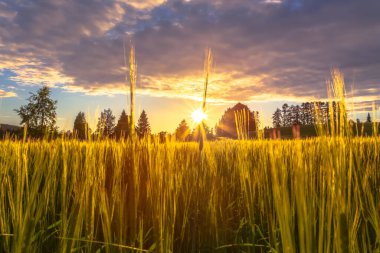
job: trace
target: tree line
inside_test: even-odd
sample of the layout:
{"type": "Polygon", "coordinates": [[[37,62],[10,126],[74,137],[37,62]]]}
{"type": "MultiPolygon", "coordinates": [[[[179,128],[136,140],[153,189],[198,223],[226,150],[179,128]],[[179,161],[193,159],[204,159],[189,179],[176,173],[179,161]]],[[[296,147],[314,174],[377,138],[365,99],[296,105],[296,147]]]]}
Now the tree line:
{"type": "MultiPolygon", "coordinates": [[[[113,114],[112,109],[105,109],[100,115],[97,122],[96,130],[92,132],[86,119],[84,112],[79,112],[76,117],[74,121],[73,131],[72,133],[73,137],[83,140],[91,138],[115,138],[117,139],[126,138],[130,135],[131,131],[130,116],[126,114],[125,110],[123,110],[116,124],[115,123],[116,118],[113,114]]],[[[135,131],[140,138],[150,135],[151,129],[147,114],[144,109],[143,110],[135,127],[135,131]]]]}
{"type": "MultiPolygon", "coordinates": [[[[200,123],[202,127],[196,127],[192,130],[185,119],[181,120],[173,135],[163,131],[158,134],[161,140],[172,137],[179,141],[197,141],[200,136],[202,131],[205,137],[210,140],[216,137],[238,138],[239,130],[243,129],[252,139],[259,128],[259,116],[258,112],[250,110],[247,105],[238,102],[236,105],[226,110],[219,121],[213,129],[207,126],[205,122],[200,123]]],[[[28,103],[15,110],[21,119],[20,124],[24,125],[24,129],[15,134],[22,137],[26,129],[29,137],[36,138],[41,138],[46,136],[55,137],[59,136],[58,129],[56,125],[56,117],[57,101],[51,98],[50,89],[44,86],[35,93],[30,93],[30,97],[27,99],[28,103]]],[[[120,139],[129,137],[131,133],[131,117],[123,109],[116,123],[116,117],[109,107],[101,112],[96,125],[96,129],[91,129],[87,120],[84,112],[80,111],[75,118],[72,130],[65,133],[66,136],[83,140],[91,139],[112,138],[120,139]]],[[[151,128],[147,113],[143,110],[133,130],[141,138],[151,135],[151,128]]]]}
{"type": "Polygon", "coordinates": [[[343,107],[338,104],[341,103],[336,101],[326,102],[317,101],[315,102],[307,102],[300,105],[291,105],[289,106],[286,102],[281,108],[277,108],[275,112],[273,113],[272,118],[273,127],[289,127],[296,124],[301,125],[306,125],[325,124],[332,120],[335,121],[339,118],[342,112],[347,119],[346,110],[342,110],[343,107]]]}
{"type": "MultiPolygon", "coordinates": [[[[305,125],[326,124],[332,121],[336,122],[339,118],[342,113],[344,118],[347,121],[347,113],[344,106],[340,105],[338,101],[325,102],[317,101],[315,102],[306,102],[299,105],[291,105],[289,106],[286,102],[281,108],[277,108],[275,112],[273,113],[272,118],[273,127],[277,128],[280,127],[289,127],[293,125],[305,125]]],[[[372,121],[370,113],[368,113],[366,121],[367,123],[371,123],[372,121]]],[[[357,123],[361,123],[359,119],[356,119],[357,123]]]]}
{"type": "MultiPolygon", "coordinates": [[[[336,122],[342,116],[347,121],[347,113],[344,106],[338,101],[325,102],[317,101],[315,102],[306,102],[299,105],[289,105],[286,103],[280,108],[276,109],[272,116],[273,127],[289,127],[296,124],[301,125],[327,124],[332,121],[336,122]]],[[[39,138],[47,135],[58,136],[58,129],[56,126],[56,117],[57,101],[50,98],[50,91],[48,87],[44,86],[35,93],[31,93],[30,97],[27,99],[28,103],[15,110],[21,118],[21,124],[27,127],[28,135],[35,138],[39,138]]],[[[119,139],[128,137],[131,133],[131,117],[123,110],[117,121],[111,109],[105,109],[100,113],[95,130],[90,129],[84,112],[79,112],[74,121],[73,130],[66,135],[83,140],[91,138],[114,138],[119,139]]],[[[202,130],[207,139],[214,139],[215,137],[238,138],[239,132],[239,128],[245,130],[248,138],[253,138],[257,135],[260,122],[258,112],[250,110],[246,104],[238,103],[225,111],[215,128],[211,128],[202,121],[202,130]]],[[[185,119],[180,122],[173,135],[166,132],[160,132],[159,137],[163,140],[168,136],[173,137],[177,140],[182,141],[196,141],[200,135],[198,126],[191,130],[185,119]]],[[[151,129],[147,113],[143,110],[133,130],[141,138],[151,135],[151,129]]],[[[18,131],[11,131],[22,137],[23,131],[18,131]]],[[[373,122],[368,112],[367,123],[373,122]]],[[[4,131],[0,129],[0,134],[4,136],[4,131]]],[[[358,119],[356,123],[361,123],[358,119]]]]}
{"type": "MultiPolygon", "coordinates": [[[[56,125],[56,117],[57,101],[52,99],[50,96],[50,89],[46,86],[44,86],[35,93],[30,93],[30,97],[27,99],[28,103],[15,110],[21,119],[20,125],[23,125],[29,136],[36,138],[41,138],[47,136],[53,137],[53,138],[58,136],[58,129],[56,125]]],[[[77,138],[82,140],[92,138],[125,138],[130,135],[130,117],[123,110],[116,124],[115,119],[111,109],[105,109],[100,115],[98,119],[95,131],[91,131],[84,112],[79,112],[74,121],[73,132],[69,131],[66,135],[77,138]]],[[[150,134],[152,132],[146,112],[143,110],[135,127],[136,134],[141,138],[150,134]]],[[[23,134],[20,129],[19,131],[12,131],[17,135],[23,134]]]]}

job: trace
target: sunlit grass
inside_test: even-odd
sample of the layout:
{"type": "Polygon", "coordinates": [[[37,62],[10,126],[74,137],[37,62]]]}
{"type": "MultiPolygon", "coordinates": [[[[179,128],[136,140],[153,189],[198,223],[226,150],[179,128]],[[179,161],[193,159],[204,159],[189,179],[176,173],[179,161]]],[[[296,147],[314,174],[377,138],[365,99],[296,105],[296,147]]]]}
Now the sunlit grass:
{"type": "Polygon", "coordinates": [[[82,142],[74,140],[65,140],[29,142],[16,142],[7,140],[0,142],[0,252],[106,252],[247,252],[378,252],[380,248],[380,139],[376,137],[369,138],[321,137],[316,139],[288,141],[223,141],[206,143],[201,153],[196,143],[160,143],[154,139],[134,143],[128,142],[104,141],[82,142]]]}

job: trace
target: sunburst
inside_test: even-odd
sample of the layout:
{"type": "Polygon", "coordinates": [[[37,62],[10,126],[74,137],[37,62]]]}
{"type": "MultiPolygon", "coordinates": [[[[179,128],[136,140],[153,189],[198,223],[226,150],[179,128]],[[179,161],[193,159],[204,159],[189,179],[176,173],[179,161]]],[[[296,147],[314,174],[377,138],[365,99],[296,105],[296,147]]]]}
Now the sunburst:
{"type": "Polygon", "coordinates": [[[192,114],[192,118],[194,122],[194,123],[199,124],[203,121],[207,119],[207,114],[200,108],[196,109],[192,114]]]}

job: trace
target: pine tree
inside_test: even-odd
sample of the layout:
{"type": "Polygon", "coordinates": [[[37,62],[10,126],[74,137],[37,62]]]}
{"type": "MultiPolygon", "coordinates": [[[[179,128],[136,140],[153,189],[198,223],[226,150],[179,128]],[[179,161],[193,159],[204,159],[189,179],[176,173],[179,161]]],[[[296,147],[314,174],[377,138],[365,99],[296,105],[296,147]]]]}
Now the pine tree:
{"type": "Polygon", "coordinates": [[[90,131],[88,127],[88,123],[86,121],[84,112],[79,112],[75,119],[74,124],[73,130],[74,136],[76,136],[78,139],[83,140],[88,138],[90,134],[90,131]]]}
{"type": "Polygon", "coordinates": [[[32,95],[27,99],[29,103],[26,105],[20,107],[20,109],[15,109],[15,110],[21,118],[21,124],[27,124],[28,128],[34,132],[37,136],[41,136],[47,132],[56,131],[56,126],[55,128],[56,120],[56,108],[57,101],[50,98],[50,89],[46,86],[44,86],[36,92],[38,94],[30,93],[32,95]]]}
{"type": "Polygon", "coordinates": [[[282,110],[282,126],[286,127],[291,125],[289,115],[289,106],[286,102],[284,105],[283,103],[282,110]]]}
{"type": "Polygon", "coordinates": [[[306,122],[306,116],[305,111],[306,113],[305,108],[305,103],[302,103],[300,107],[300,121],[301,125],[307,125],[306,122]]]}
{"type": "Polygon", "coordinates": [[[117,124],[115,128],[115,134],[117,139],[128,137],[130,133],[130,125],[129,118],[125,111],[126,110],[123,110],[120,116],[117,124]]]}
{"type": "Polygon", "coordinates": [[[370,123],[372,122],[372,121],[370,113],[368,113],[367,117],[367,121],[365,122],[370,123]]]}
{"type": "Polygon", "coordinates": [[[329,122],[329,102],[322,102],[322,111],[323,123],[326,124],[329,122]]]}
{"type": "Polygon", "coordinates": [[[278,108],[277,108],[272,117],[273,127],[277,128],[282,126],[282,113],[280,109],[278,108]]]}
{"type": "Polygon", "coordinates": [[[186,119],[183,119],[177,128],[175,132],[176,140],[181,141],[186,141],[188,138],[190,133],[190,129],[187,124],[185,120],[186,119]]]}
{"type": "Polygon", "coordinates": [[[146,110],[143,110],[138,121],[138,123],[136,129],[137,133],[140,138],[144,137],[150,134],[151,132],[151,130],[147,115],[145,111],[146,110]]]}
{"type": "Polygon", "coordinates": [[[313,115],[313,111],[312,107],[313,107],[312,103],[308,102],[307,101],[304,105],[303,110],[302,108],[303,112],[304,118],[305,123],[303,124],[308,125],[312,125],[313,123],[313,119],[314,119],[313,115]]]}
{"type": "Polygon", "coordinates": [[[325,120],[325,114],[328,114],[324,112],[324,103],[319,101],[317,101],[313,103],[313,107],[314,109],[313,113],[314,117],[314,124],[324,124],[325,120]]]}
{"type": "Polygon", "coordinates": [[[110,109],[105,109],[102,113],[101,111],[101,115],[98,119],[97,128],[97,134],[103,137],[112,137],[113,133],[114,135],[115,121],[115,117],[112,113],[112,110],[110,109]]]}
{"type": "Polygon", "coordinates": [[[292,114],[293,124],[301,124],[301,109],[299,105],[297,105],[293,107],[292,114]]]}

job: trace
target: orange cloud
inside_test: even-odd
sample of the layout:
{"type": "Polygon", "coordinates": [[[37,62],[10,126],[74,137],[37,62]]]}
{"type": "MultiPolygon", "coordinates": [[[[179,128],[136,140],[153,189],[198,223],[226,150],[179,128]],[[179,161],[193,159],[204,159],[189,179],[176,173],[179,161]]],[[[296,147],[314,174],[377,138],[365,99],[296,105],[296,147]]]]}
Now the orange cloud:
{"type": "Polygon", "coordinates": [[[58,65],[47,65],[32,54],[27,54],[20,56],[15,52],[18,50],[11,47],[7,49],[12,53],[8,54],[0,54],[0,69],[6,69],[10,70],[16,74],[8,79],[17,82],[23,85],[28,85],[32,86],[42,84],[53,87],[59,84],[73,83],[73,78],[65,75],[58,65]]]}
{"type": "Polygon", "coordinates": [[[138,0],[120,0],[120,2],[124,2],[128,4],[129,5],[133,6],[134,8],[141,9],[149,9],[160,5],[166,2],[166,0],[144,0],[146,1],[138,0]]]}
{"type": "MultiPolygon", "coordinates": [[[[356,79],[368,91],[357,93],[364,99],[379,92],[377,88],[379,77],[377,69],[378,31],[376,22],[363,23],[356,19],[351,19],[350,10],[358,10],[359,3],[352,3],[342,6],[336,2],[329,8],[317,8],[311,16],[305,2],[305,11],[292,16],[293,10],[289,1],[273,0],[242,1],[238,0],[219,0],[211,1],[201,0],[183,1],[145,0],[88,1],[85,8],[78,2],[59,0],[48,2],[32,0],[33,4],[17,8],[18,4],[8,8],[7,13],[17,13],[12,22],[6,19],[0,27],[0,69],[9,69],[16,74],[9,79],[25,85],[39,85],[58,86],[69,92],[80,92],[89,95],[107,95],[124,94],[128,92],[128,86],[124,81],[123,41],[129,33],[136,47],[139,71],[138,93],[153,96],[201,100],[203,85],[202,62],[202,50],[207,47],[213,47],[217,67],[212,74],[209,87],[208,102],[216,104],[239,102],[287,101],[300,102],[324,99],[326,92],[324,81],[331,65],[344,65],[342,71],[348,75],[355,69],[356,79]],[[341,16],[350,18],[332,19],[337,13],[341,16]],[[351,41],[345,47],[341,47],[341,41],[351,41]],[[334,34],[334,40],[325,39],[334,34]],[[162,5],[158,10],[153,8],[162,5]]],[[[375,11],[377,3],[365,7],[375,11]]],[[[314,0],[309,3],[313,7],[318,1],[314,0]]],[[[376,12],[373,17],[378,17],[376,12]]]]}
{"type": "Polygon", "coordinates": [[[4,98],[17,97],[17,94],[15,92],[11,92],[5,91],[1,89],[0,90],[0,98],[4,98]]]}

